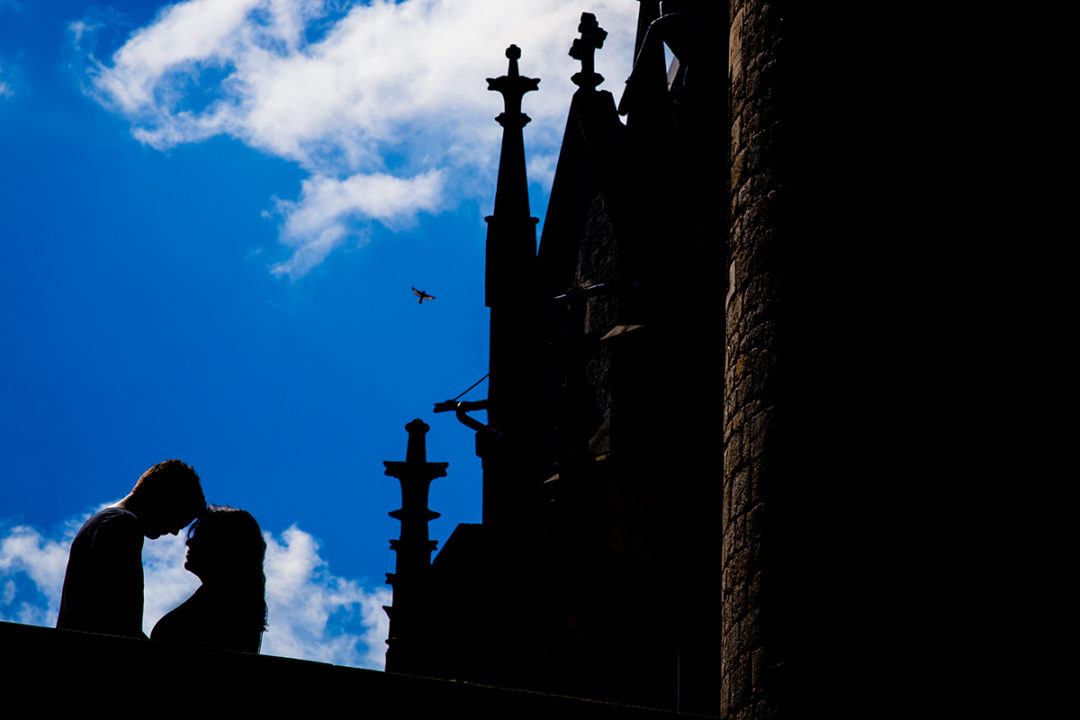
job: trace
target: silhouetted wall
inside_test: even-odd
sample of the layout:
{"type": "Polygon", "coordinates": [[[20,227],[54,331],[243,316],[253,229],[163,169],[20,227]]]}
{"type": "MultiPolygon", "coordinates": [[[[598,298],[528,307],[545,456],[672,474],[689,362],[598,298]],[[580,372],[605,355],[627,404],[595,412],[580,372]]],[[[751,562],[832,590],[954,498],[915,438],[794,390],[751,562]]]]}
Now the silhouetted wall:
{"type": "Polygon", "coordinates": [[[648,720],[675,717],[673,713],[533,693],[252,654],[209,650],[127,638],[0,622],[4,696],[14,709],[29,700],[28,706],[15,712],[53,716],[69,711],[110,716],[219,716],[242,711],[245,718],[261,712],[273,717],[292,711],[301,715],[346,712],[370,719],[463,717],[500,719],[567,718],[648,720]]]}

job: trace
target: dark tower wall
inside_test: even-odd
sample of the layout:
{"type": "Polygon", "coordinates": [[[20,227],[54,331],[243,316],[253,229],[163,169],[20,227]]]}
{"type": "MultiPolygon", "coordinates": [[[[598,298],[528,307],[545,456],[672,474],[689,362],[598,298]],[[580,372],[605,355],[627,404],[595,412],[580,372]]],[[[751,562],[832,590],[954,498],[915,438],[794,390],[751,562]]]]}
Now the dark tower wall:
{"type": "Polygon", "coordinates": [[[731,156],[730,179],[731,204],[729,286],[725,302],[727,326],[725,359],[722,581],[721,714],[735,718],[771,717],[776,711],[776,699],[768,692],[766,676],[784,661],[783,650],[769,642],[769,623],[775,621],[773,606],[783,601],[774,595],[783,580],[774,576],[781,571],[769,565],[767,525],[785,480],[774,458],[783,451],[774,431],[778,410],[785,401],[780,392],[784,360],[778,352],[779,317],[786,299],[779,255],[790,238],[783,235],[782,207],[788,190],[777,145],[782,115],[776,105],[784,59],[776,56],[784,41],[780,9],[775,3],[735,0],[730,7],[729,88],[731,156]]]}
{"type": "Polygon", "coordinates": [[[890,463],[887,458],[860,465],[866,436],[877,432],[879,415],[867,411],[890,378],[864,376],[863,347],[870,325],[854,319],[881,298],[859,290],[878,239],[870,224],[859,230],[861,248],[851,244],[854,220],[863,211],[861,197],[878,182],[875,175],[852,170],[855,155],[874,156],[875,144],[858,144],[858,108],[867,86],[848,84],[849,68],[871,57],[847,52],[853,45],[824,14],[795,1],[733,0],[730,5],[728,92],[730,112],[730,216],[725,358],[722,582],[721,716],[733,718],[795,717],[842,702],[852,665],[872,663],[871,654],[845,656],[836,650],[856,608],[851,586],[864,570],[850,561],[850,547],[868,544],[869,536],[856,534],[861,505],[881,482],[880,466],[890,463]]]}

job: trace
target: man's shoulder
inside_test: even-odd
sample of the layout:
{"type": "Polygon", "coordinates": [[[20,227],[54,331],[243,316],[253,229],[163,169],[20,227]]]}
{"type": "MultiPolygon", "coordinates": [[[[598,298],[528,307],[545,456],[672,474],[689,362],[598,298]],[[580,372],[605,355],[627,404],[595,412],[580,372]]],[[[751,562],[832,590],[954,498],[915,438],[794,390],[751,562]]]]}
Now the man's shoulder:
{"type": "Polygon", "coordinates": [[[135,515],[129,511],[123,508],[115,506],[110,506],[101,510],[89,518],[83,526],[88,527],[107,524],[121,526],[127,524],[137,524],[137,519],[135,515]]]}
{"type": "Polygon", "coordinates": [[[137,517],[131,512],[119,507],[109,507],[100,511],[87,520],[80,531],[80,534],[90,534],[95,540],[118,537],[137,537],[140,541],[142,537],[137,517]]]}

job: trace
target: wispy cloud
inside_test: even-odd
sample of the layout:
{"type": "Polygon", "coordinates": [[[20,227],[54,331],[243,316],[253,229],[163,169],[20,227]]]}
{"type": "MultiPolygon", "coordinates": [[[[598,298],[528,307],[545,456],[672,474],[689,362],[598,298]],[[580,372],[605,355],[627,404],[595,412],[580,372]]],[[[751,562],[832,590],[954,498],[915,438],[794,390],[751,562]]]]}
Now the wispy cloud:
{"type": "Polygon", "coordinates": [[[403,178],[381,173],[356,174],[342,180],[317,174],[303,182],[299,202],[278,201],[277,210],[284,218],[281,234],[282,242],[297,249],[288,261],[273,266],[273,273],[300,277],[323,260],[330,251],[342,242],[351,222],[368,218],[378,220],[391,227],[411,224],[419,211],[435,212],[443,198],[443,170],[430,170],[411,178],[403,178]]]}
{"type": "MultiPolygon", "coordinates": [[[[269,631],[264,634],[262,653],[380,670],[384,665],[388,621],[382,607],[391,603],[389,588],[366,589],[354,580],[333,575],[321,555],[316,539],[294,525],[277,538],[264,532],[268,546],[266,564],[269,631]]],[[[63,524],[50,536],[27,524],[0,523],[0,620],[46,626],[55,626],[70,542],[88,515],[63,524]]],[[[145,582],[144,632],[149,633],[159,618],[190,596],[199,585],[198,578],[183,569],[186,550],[182,534],[145,542],[143,556],[145,582]]]]}
{"type": "MultiPolygon", "coordinates": [[[[464,197],[488,190],[500,129],[491,120],[501,109],[501,98],[486,91],[484,79],[505,73],[504,48],[512,42],[523,48],[522,73],[543,78],[541,92],[530,94],[525,110],[535,119],[529,134],[530,146],[550,154],[559,141],[576,64],[567,54],[582,8],[579,0],[407,0],[397,3],[382,0],[346,5],[326,0],[189,0],[165,8],[152,23],[134,32],[106,63],[91,59],[92,92],[102,104],[128,118],[139,141],[163,149],[220,135],[233,137],[256,149],[296,162],[312,175],[297,201],[277,205],[282,214],[281,238],[294,255],[273,268],[276,273],[299,277],[323,260],[336,244],[368,222],[390,225],[449,207],[464,197]],[[332,195],[336,201],[320,222],[311,221],[332,195]],[[368,191],[379,195],[379,203],[365,202],[368,191]],[[415,197],[418,182],[426,193],[415,197]]],[[[593,0],[587,7],[611,33],[596,63],[617,93],[629,66],[637,4],[623,0],[593,0]]]]}
{"type": "Polygon", "coordinates": [[[9,83],[3,79],[4,71],[4,67],[2,62],[0,62],[0,98],[10,97],[14,95],[14,91],[9,83]]]}

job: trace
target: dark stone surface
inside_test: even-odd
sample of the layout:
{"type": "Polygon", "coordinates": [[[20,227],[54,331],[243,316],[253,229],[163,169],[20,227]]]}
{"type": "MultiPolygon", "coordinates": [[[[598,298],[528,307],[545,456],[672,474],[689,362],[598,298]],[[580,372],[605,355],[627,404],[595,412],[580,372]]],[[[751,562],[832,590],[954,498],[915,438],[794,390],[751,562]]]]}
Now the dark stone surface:
{"type": "Polygon", "coordinates": [[[114,705],[113,713],[164,716],[195,713],[212,708],[214,713],[267,713],[273,717],[289,711],[313,715],[347,709],[372,719],[439,717],[504,718],[658,718],[675,717],[675,713],[556,696],[253,654],[211,650],[136,639],[0,622],[0,645],[3,655],[5,689],[10,697],[25,697],[31,704],[25,709],[40,708],[52,713],[85,712],[114,705]]]}

